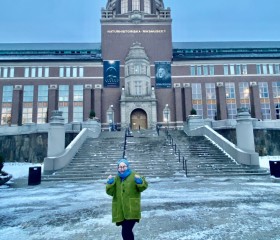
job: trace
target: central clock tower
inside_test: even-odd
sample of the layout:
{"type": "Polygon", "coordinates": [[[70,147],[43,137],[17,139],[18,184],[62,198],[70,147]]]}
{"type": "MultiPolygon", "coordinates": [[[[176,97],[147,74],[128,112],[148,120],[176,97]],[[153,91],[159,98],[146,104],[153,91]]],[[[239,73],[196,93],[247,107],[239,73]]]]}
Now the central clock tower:
{"type": "Polygon", "coordinates": [[[122,128],[130,126],[132,129],[151,128],[155,128],[158,121],[158,109],[162,109],[157,100],[155,87],[155,62],[171,62],[172,58],[172,41],[171,26],[172,22],[170,14],[170,9],[165,9],[164,5],[162,0],[108,0],[106,9],[102,9],[101,29],[102,51],[103,60],[115,60],[120,61],[120,87],[118,96],[112,93],[118,91],[115,89],[104,88],[103,93],[109,98],[103,98],[114,103],[115,108],[120,115],[119,115],[122,128]],[[115,103],[119,100],[119,104],[115,103]]]}

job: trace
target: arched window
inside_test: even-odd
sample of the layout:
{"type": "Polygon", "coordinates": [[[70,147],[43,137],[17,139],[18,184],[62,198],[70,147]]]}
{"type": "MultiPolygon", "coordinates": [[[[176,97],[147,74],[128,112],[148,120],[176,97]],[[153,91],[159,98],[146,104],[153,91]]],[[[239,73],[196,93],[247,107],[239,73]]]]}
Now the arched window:
{"type": "Polygon", "coordinates": [[[144,11],[145,13],[149,13],[150,15],[151,11],[151,0],[144,0],[144,11]]]}
{"type": "Polygon", "coordinates": [[[128,0],[121,0],[121,14],[127,13],[128,11],[128,0]]]}
{"type": "Polygon", "coordinates": [[[140,11],[140,0],[132,0],[132,11],[136,10],[140,11]]]}

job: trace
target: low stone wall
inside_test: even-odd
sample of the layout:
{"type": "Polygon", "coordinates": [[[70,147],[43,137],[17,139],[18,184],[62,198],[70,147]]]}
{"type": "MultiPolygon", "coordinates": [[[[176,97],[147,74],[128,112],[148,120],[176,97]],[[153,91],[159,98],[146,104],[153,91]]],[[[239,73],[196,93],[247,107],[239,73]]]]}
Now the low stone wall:
{"type": "MultiPolygon", "coordinates": [[[[279,142],[280,134],[280,129],[254,129],[255,150],[255,151],[259,153],[260,156],[279,156],[280,154],[280,140],[279,142]]],[[[236,133],[235,129],[220,129],[218,130],[216,129],[217,132],[233,143],[236,144],[236,133]]]]}
{"type": "MultiPolygon", "coordinates": [[[[37,133],[17,135],[0,136],[0,152],[3,156],[6,162],[25,162],[38,163],[42,163],[47,155],[48,133],[37,133]]],[[[75,137],[79,133],[66,133],[65,138],[65,147],[69,145],[69,144],[75,137]]]]}

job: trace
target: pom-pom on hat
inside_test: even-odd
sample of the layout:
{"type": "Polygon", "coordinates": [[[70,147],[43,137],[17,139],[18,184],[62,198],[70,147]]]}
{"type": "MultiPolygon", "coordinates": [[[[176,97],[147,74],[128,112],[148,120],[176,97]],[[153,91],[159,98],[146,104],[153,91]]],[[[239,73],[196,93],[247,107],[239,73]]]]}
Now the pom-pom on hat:
{"type": "Polygon", "coordinates": [[[120,164],[121,162],[122,164],[122,162],[126,164],[127,167],[129,167],[129,163],[127,159],[120,159],[117,163],[118,167],[120,164]]]}

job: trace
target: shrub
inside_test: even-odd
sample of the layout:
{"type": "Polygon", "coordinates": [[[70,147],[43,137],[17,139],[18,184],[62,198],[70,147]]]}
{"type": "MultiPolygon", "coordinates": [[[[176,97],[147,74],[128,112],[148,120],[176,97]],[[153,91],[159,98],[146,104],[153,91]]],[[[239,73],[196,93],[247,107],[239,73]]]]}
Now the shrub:
{"type": "Polygon", "coordinates": [[[191,115],[197,115],[197,112],[193,107],[190,112],[191,115]]]}
{"type": "Polygon", "coordinates": [[[96,115],[94,110],[91,110],[89,114],[89,118],[91,119],[95,118],[96,115]]]}

